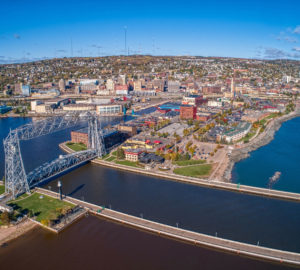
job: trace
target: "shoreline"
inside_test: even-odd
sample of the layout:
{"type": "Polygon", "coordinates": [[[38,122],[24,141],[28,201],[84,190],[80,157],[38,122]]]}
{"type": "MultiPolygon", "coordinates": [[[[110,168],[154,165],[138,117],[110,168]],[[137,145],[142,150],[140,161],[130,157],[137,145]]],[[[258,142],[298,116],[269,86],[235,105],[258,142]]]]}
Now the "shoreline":
{"type": "MultiPolygon", "coordinates": [[[[144,175],[158,178],[171,181],[179,182],[187,184],[196,185],[208,188],[211,188],[229,191],[239,193],[265,197],[275,199],[285,200],[289,201],[300,202],[300,194],[291,192],[263,188],[245,185],[238,185],[231,183],[218,181],[214,180],[197,178],[172,174],[164,172],[153,172],[153,171],[114,163],[99,159],[90,160],[92,164],[97,164],[101,166],[109,167],[113,169],[121,170],[144,175]]],[[[74,151],[66,146],[64,142],[58,145],[62,150],[68,153],[73,153],[74,151]]]]}
{"type": "Polygon", "coordinates": [[[229,160],[229,164],[225,170],[222,178],[224,182],[228,182],[232,183],[232,171],[235,164],[240,161],[249,157],[250,153],[270,143],[274,138],[276,133],[281,127],[283,123],[290,120],[294,118],[300,117],[300,109],[297,110],[291,113],[271,120],[266,127],[263,133],[260,134],[251,141],[244,147],[240,148],[233,149],[229,160]]]}
{"type": "Polygon", "coordinates": [[[0,231],[0,246],[4,245],[11,241],[20,237],[26,233],[38,227],[38,225],[34,223],[29,219],[25,219],[16,225],[11,226],[7,226],[7,228],[1,228],[0,231]]]}

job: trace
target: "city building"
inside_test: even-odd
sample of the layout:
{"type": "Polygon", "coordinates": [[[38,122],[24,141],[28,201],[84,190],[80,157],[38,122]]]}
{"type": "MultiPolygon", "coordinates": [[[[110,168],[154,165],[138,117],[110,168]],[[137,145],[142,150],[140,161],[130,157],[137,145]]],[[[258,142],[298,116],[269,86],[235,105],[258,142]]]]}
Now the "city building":
{"type": "Polygon", "coordinates": [[[22,95],[26,96],[30,96],[31,92],[31,87],[28,85],[22,85],[21,91],[22,89],[22,95]]]}
{"type": "Polygon", "coordinates": [[[186,120],[195,119],[196,119],[196,115],[197,109],[195,106],[185,105],[187,106],[181,106],[180,109],[180,119],[186,120]]]}
{"type": "Polygon", "coordinates": [[[80,79],[80,85],[83,86],[81,85],[86,85],[90,84],[97,85],[99,84],[99,80],[97,79],[80,79]]]}
{"type": "Polygon", "coordinates": [[[180,82],[178,81],[168,81],[168,92],[174,93],[179,92],[180,92],[180,82]]]}
{"type": "Polygon", "coordinates": [[[82,143],[86,145],[87,147],[88,145],[88,133],[84,131],[80,131],[80,130],[78,131],[71,131],[71,141],[74,143],[82,143]]]}
{"type": "Polygon", "coordinates": [[[33,100],[35,101],[31,101],[31,109],[32,111],[36,111],[36,106],[42,104],[43,104],[43,102],[39,100],[33,100]]]}
{"type": "Polygon", "coordinates": [[[240,122],[237,126],[222,134],[219,138],[219,139],[224,140],[228,143],[235,142],[241,139],[245,136],[247,135],[247,134],[250,130],[252,125],[250,123],[246,122],[240,122]]]}
{"type": "Polygon", "coordinates": [[[59,88],[59,89],[61,92],[65,92],[65,88],[66,90],[65,86],[66,88],[65,81],[64,79],[60,79],[58,84],[59,88]]]}
{"type": "Polygon", "coordinates": [[[199,106],[206,102],[205,98],[204,100],[203,97],[204,96],[196,95],[192,95],[188,96],[184,96],[182,102],[182,104],[187,105],[199,106]]]}
{"type": "Polygon", "coordinates": [[[112,79],[108,79],[106,82],[106,89],[111,92],[114,91],[114,81],[112,79]]]}
{"type": "Polygon", "coordinates": [[[14,86],[14,90],[15,94],[21,94],[22,92],[22,83],[16,83],[14,86]]]}
{"type": "Polygon", "coordinates": [[[127,95],[128,93],[128,87],[125,83],[124,85],[115,85],[115,91],[116,95],[127,95]]]}
{"type": "Polygon", "coordinates": [[[134,82],[134,91],[141,91],[142,89],[142,84],[141,80],[137,80],[135,81],[134,82]]]}
{"type": "Polygon", "coordinates": [[[91,104],[70,104],[63,106],[63,110],[66,111],[95,111],[96,107],[95,105],[91,104]]]}
{"type": "Polygon", "coordinates": [[[122,113],[122,105],[118,104],[108,104],[106,105],[97,105],[96,108],[96,112],[100,115],[118,115],[122,113]]]}
{"type": "Polygon", "coordinates": [[[119,124],[121,125],[118,125],[118,130],[122,132],[126,132],[127,133],[131,135],[129,136],[133,136],[137,134],[137,127],[132,125],[123,124],[119,124]]]}
{"type": "Polygon", "coordinates": [[[138,161],[140,156],[143,152],[143,150],[139,149],[125,149],[124,151],[125,155],[125,159],[129,161],[136,162],[138,161]]]}

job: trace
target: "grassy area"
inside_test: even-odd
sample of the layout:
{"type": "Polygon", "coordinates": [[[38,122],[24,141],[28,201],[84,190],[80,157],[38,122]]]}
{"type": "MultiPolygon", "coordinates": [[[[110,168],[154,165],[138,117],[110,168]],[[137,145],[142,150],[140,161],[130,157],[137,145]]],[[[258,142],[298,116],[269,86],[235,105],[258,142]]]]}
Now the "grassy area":
{"type": "Polygon", "coordinates": [[[118,164],[124,165],[127,166],[137,167],[137,168],[141,166],[138,166],[137,162],[134,162],[126,160],[116,160],[115,163],[118,164]]]}
{"type": "Polygon", "coordinates": [[[58,200],[38,193],[35,193],[30,196],[21,200],[18,198],[17,200],[9,202],[9,205],[15,207],[13,208],[24,214],[28,213],[31,210],[36,217],[36,220],[40,222],[42,220],[53,220],[57,219],[60,214],[65,210],[71,209],[74,205],[69,203],[58,200]],[[40,196],[44,196],[41,199],[40,196]]]}
{"type": "Polygon", "coordinates": [[[75,143],[69,142],[65,144],[71,149],[77,152],[78,151],[88,150],[87,149],[87,148],[85,144],[81,143],[75,143]]]}
{"type": "Polygon", "coordinates": [[[202,164],[206,163],[206,160],[185,160],[181,161],[173,161],[173,164],[175,164],[179,166],[184,166],[193,165],[202,164]]]}
{"type": "Polygon", "coordinates": [[[0,185],[0,194],[3,194],[5,191],[5,185],[0,185]]]}
{"type": "Polygon", "coordinates": [[[110,162],[115,160],[117,158],[114,156],[110,156],[109,158],[105,159],[105,161],[109,161],[110,162]]]}
{"type": "Polygon", "coordinates": [[[117,150],[116,150],[112,152],[111,155],[116,157],[117,155],[117,150]]]}
{"type": "Polygon", "coordinates": [[[111,154],[107,154],[103,156],[102,159],[105,159],[109,157],[110,155],[111,154]]]}
{"type": "Polygon", "coordinates": [[[209,175],[212,168],[212,165],[210,164],[203,164],[205,165],[191,166],[187,167],[179,168],[174,169],[173,173],[185,176],[198,177],[208,176],[209,175]]]}

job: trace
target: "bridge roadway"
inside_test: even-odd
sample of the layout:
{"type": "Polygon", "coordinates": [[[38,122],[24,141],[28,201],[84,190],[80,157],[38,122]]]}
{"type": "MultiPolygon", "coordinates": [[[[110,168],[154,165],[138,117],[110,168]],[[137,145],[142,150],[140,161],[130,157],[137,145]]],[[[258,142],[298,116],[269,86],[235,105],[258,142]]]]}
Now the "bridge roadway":
{"type": "MultiPolygon", "coordinates": [[[[63,200],[82,206],[92,213],[107,219],[111,220],[153,233],[163,236],[172,238],[192,244],[216,249],[222,251],[233,253],[233,254],[256,258],[278,263],[283,263],[300,267],[300,253],[291,252],[264,247],[221,238],[208,235],[179,228],[155,222],[116,211],[70,197],[66,196],[63,200]]],[[[57,198],[60,197],[58,193],[41,188],[36,188],[36,191],[43,194],[57,198]]]]}

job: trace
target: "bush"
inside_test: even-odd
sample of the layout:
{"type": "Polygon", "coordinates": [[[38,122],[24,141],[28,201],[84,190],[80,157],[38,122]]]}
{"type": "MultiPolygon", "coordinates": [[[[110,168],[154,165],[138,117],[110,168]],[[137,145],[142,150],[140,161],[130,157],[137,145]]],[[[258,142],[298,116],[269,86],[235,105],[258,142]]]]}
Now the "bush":
{"type": "Polygon", "coordinates": [[[50,222],[48,219],[43,219],[42,221],[41,219],[41,224],[45,226],[49,226],[50,222]]]}
{"type": "Polygon", "coordinates": [[[8,212],[6,211],[2,213],[1,216],[1,220],[4,225],[5,223],[5,225],[10,223],[10,216],[8,212]]]}

